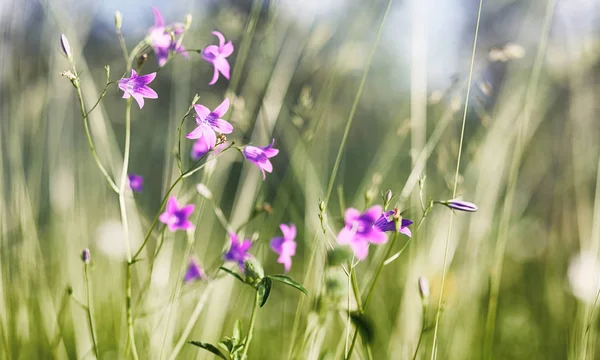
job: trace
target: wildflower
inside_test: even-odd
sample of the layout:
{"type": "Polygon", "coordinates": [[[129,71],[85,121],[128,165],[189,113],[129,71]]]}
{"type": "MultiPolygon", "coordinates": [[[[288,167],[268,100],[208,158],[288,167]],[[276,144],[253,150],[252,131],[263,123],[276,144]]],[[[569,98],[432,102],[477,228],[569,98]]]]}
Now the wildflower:
{"type": "Polygon", "coordinates": [[[283,234],[283,237],[276,237],[272,239],[270,245],[273,251],[274,251],[280,255],[277,262],[284,265],[285,272],[289,272],[292,264],[292,256],[294,256],[296,251],[296,244],[295,240],[296,234],[296,228],[294,224],[290,224],[289,226],[285,224],[280,224],[280,228],[283,234]]]}
{"type": "Polygon", "coordinates": [[[171,232],[178,230],[184,230],[193,229],[194,227],[188,218],[195,209],[195,205],[192,204],[184,206],[180,208],[175,197],[171,196],[168,201],[166,207],[166,211],[161,214],[159,218],[160,221],[166,224],[171,232]]]}
{"type": "Polygon", "coordinates": [[[141,109],[144,105],[144,98],[156,99],[158,96],[156,92],[146,85],[153,81],[156,76],[156,73],[153,73],[141,76],[138,76],[135,70],[132,69],[132,76],[129,78],[123,78],[119,80],[118,86],[124,93],[123,98],[128,98],[132,96],[136,101],[141,109]]]}
{"type": "Polygon", "coordinates": [[[475,204],[468,202],[456,199],[440,202],[439,203],[444,205],[452,209],[460,211],[469,212],[475,212],[479,209],[478,208],[475,204]]]}
{"type": "Polygon", "coordinates": [[[273,169],[272,164],[268,159],[278,155],[279,150],[273,148],[274,142],[274,138],[271,144],[264,147],[258,147],[249,145],[244,147],[242,150],[242,152],[246,158],[257,166],[262,171],[263,177],[265,181],[266,177],[265,171],[271,173],[273,169]]]}
{"type": "Polygon", "coordinates": [[[214,66],[214,72],[213,77],[209,85],[213,85],[218,80],[219,72],[227,79],[230,80],[230,65],[226,58],[232,54],[234,50],[234,48],[231,41],[225,43],[225,38],[219,31],[213,31],[212,33],[219,38],[219,46],[213,45],[207,46],[202,52],[202,58],[214,66]]]}
{"type": "MultiPolygon", "coordinates": [[[[391,211],[384,212],[375,222],[373,226],[383,232],[396,231],[396,225],[394,220],[394,216],[397,210],[389,210],[391,211]]],[[[406,219],[401,220],[400,228],[399,232],[409,237],[412,235],[411,230],[407,227],[414,223],[410,220],[406,219]]]]}
{"type": "Polygon", "coordinates": [[[184,276],[184,282],[187,283],[191,282],[195,280],[202,280],[206,278],[206,274],[204,270],[199,264],[197,260],[193,257],[191,257],[189,261],[188,267],[184,276]]]}
{"type": "Polygon", "coordinates": [[[162,67],[167,61],[170,52],[178,53],[187,58],[188,54],[183,46],[175,40],[175,36],[182,34],[184,30],[183,24],[177,23],[167,26],[165,26],[163,18],[157,7],[153,7],[155,22],[154,26],[149,29],[148,35],[148,39],[154,51],[159,67],[162,67]]]}
{"type": "Polygon", "coordinates": [[[60,43],[62,50],[69,60],[71,60],[72,56],[69,42],[64,34],[61,34],[60,39],[60,43]]]}
{"type": "Polygon", "coordinates": [[[217,138],[216,133],[217,132],[228,134],[232,132],[233,128],[231,124],[220,118],[228,111],[229,105],[229,99],[226,98],[219,106],[212,111],[206,107],[198,104],[194,105],[194,108],[196,112],[196,121],[198,125],[192,132],[187,135],[187,139],[198,139],[194,145],[192,152],[192,157],[198,159],[215,147],[217,138]]]}
{"type": "Polygon", "coordinates": [[[231,231],[229,234],[231,241],[230,247],[227,253],[224,254],[224,260],[229,261],[237,262],[240,267],[242,271],[245,271],[244,262],[252,256],[247,252],[252,244],[251,240],[247,239],[239,242],[237,235],[231,231]]]}
{"type": "Polygon", "coordinates": [[[90,262],[91,258],[91,254],[89,249],[87,248],[86,248],[82,251],[81,258],[84,264],[88,264],[90,262]]]}
{"type": "Polygon", "coordinates": [[[128,176],[129,184],[133,192],[141,192],[143,189],[143,181],[144,181],[143,177],[135,174],[129,174],[128,176]]]}
{"type": "Polygon", "coordinates": [[[362,214],[356,209],[352,208],[348,208],[345,213],[345,227],[339,233],[337,237],[338,243],[344,245],[349,245],[358,259],[363,260],[368,256],[368,243],[377,244],[387,243],[387,235],[377,227],[373,226],[375,222],[382,214],[382,207],[377,205],[368,209],[362,214]]]}

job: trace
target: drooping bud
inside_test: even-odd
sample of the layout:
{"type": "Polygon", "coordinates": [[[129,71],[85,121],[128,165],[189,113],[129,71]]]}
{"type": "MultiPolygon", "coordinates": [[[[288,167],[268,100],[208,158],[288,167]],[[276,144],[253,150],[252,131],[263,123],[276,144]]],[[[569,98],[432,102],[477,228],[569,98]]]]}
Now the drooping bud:
{"type": "Polygon", "coordinates": [[[142,68],[148,58],[148,56],[146,53],[142,53],[137,59],[137,66],[138,72],[142,68]]]}
{"type": "Polygon", "coordinates": [[[63,52],[67,57],[70,61],[72,58],[72,57],[70,45],[65,35],[63,34],[61,34],[60,39],[60,44],[63,52]]]}
{"type": "Polygon", "coordinates": [[[418,281],[419,293],[421,298],[423,302],[427,302],[430,294],[430,289],[429,284],[426,278],[424,277],[419,277],[418,281]]]}
{"type": "Polygon", "coordinates": [[[84,264],[89,264],[89,263],[91,259],[91,254],[89,249],[87,248],[86,248],[82,251],[81,258],[84,264]]]}
{"type": "Polygon", "coordinates": [[[114,18],[115,22],[115,28],[118,30],[120,30],[122,25],[122,14],[118,11],[116,11],[115,14],[114,18]]]}
{"type": "Polygon", "coordinates": [[[476,212],[478,209],[477,205],[473,204],[473,203],[455,199],[446,201],[439,202],[439,203],[448,207],[455,210],[467,212],[476,212]]]}

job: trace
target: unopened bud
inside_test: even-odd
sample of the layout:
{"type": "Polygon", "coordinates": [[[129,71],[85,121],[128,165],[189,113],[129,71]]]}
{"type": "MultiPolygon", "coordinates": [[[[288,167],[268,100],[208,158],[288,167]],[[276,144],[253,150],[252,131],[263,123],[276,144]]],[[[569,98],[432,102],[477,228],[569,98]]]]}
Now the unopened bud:
{"type": "Polygon", "coordinates": [[[149,56],[145,53],[141,55],[140,55],[137,60],[137,69],[140,70],[142,68],[148,57],[149,56]]]}
{"type": "Polygon", "coordinates": [[[322,213],[324,211],[325,207],[325,203],[324,201],[320,201],[319,204],[319,209],[322,213]]]}
{"type": "Polygon", "coordinates": [[[419,277],[418,281],[419,293],[421,298],[424,302],[428,301],[428,300],[430,293],[430,289],[429,284],[426,278],[424,277],[419,277]]]}
{"type": "Polygon", "coordinates": [[[63,34],[61,34],[60,39],[60,44],[63,52],[67,57],[70,61],[72,58],[72,57],[70,45],[65,35],[63,34]]]}
{"type": "Polygon", "coordinates": [[[68,79],[72,82],[74,82],[78,79],[77,78],[70,70],[65,71],[61,72],[61,76],[62,76],[68,79]]]}
{"type": "Polygon", "coordinates": [[[244,263],[246,282],[251,285],[255,285],[259,284],[264,277],[264,271],[262,266],[260,262],[254,257],[249,257],[244,263]]]}
{"type": "Polygon", "coordinates": [[[120,30],[122,25],[122,14],[118,11],[116,11],[115,14],[114,18],[115,22],[115,28],[118,30],[120,30]]]}
{"type": "Polygon", "coordinates": [[[382,195],[384,206],[384,210],[387,210],[393,196],[393,194],[391,190],[389,188],[383,196],[382,195]]]}
{"type": "Polygon", "coordinates": [[[476,205],[472,203],[460,200],[455,199],[446,201],[442,202],[438,202],[452,209],[460,211],[469,212],[476,212],[478,209],[477,205],[476,205]]]}
{"type": "Polygon", "coordinates": [[[91,254],[89,249],[87,248],[86,248],[82,251],[81,258],[84,264],[88,264],[90,262],[91,258],[91,254]]]}
{"type": "Polygon", "coordinates": [[[187,14],[186,17],[185,28],[186,30],[190,28],[191,26],[192,20],[192,16],[191,14],[187,14]]]}

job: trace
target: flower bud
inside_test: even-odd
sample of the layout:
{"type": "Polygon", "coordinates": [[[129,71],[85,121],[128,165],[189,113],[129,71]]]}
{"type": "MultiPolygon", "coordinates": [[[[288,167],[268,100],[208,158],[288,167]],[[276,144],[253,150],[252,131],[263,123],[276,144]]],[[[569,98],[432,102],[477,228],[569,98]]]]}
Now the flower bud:
{"type": "Polygon", "coordinates": [[[244,261],[245,274],[246,278],[246,283],[253,285],[258,285],[264,277],[264,272],[263,268],[261,264],[255,257],[250,257],[244,261]]]}
{"type": "Polygon", "coordinates": [[[89,264],[89,263],[91,259],[91,254],[89,249],[87,248],[86,248],[82,251],[81,258],[84,264],[89,264]]]}
{"type": "Polygon", "coordinates": [[[72,58],[72,57],[70,45],[65,35],[63,34],[61,34],[60,39],[60,44],[63,52],[67,57],[70,61],[72,58]]]}
{"type": "Polygon", "coordinates": [[[118,11],[116,11],[115,14],[114,18],[115,22],[115,28],[118,30],[120,30],[122,25],[122,14],[118,11]]]}
{"type": "Polygon", "coordinates": [[[475,212],[479,209],[478,208],[475,204],[468,202],[456,199],[445,201],[440,203],[452,209],[460,211],[469,212],[475,212]]]}
{"type": "Polygon", "coordinates": [[[149,56],[145,53],[144,53],[138,57],[137,60],[137,67],[138,71],[142,68],[148,57],[149,56]]]}
{"type": "Polygon", "coordinates": [[[426,278],[424,277],[419,277],[418,282],[419,291],[422,301],[427,302],[430,294],[430,289],[429,284],[426,278]]]}
{"type": "Polygon", "coordinates": [[[393,196],[391,189],[388,189],[384,195],[383,196],[384,210],[387,210],[393,196]]]}
{"type": "Polygon", "coordinates": [[[322,213],[324,211],[325,207],[325,203],[322,199],[319,203],[319,209],[322,213]]]}

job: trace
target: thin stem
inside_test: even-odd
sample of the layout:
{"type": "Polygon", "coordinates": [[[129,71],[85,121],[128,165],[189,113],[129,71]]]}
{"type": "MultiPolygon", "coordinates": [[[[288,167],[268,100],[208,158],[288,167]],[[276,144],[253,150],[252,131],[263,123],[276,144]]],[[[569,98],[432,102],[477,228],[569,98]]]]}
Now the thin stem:
{"type": "Polygon", "coordinates": [[[249,53],[255,29],[263,2],[263,0],[254,0],[252,6],[250,15],[244,31],[239,52],[238,53],[236,61],[228,88],[235,94],[246,61],[249,53]]]}
{"type": "Polygon", "coordinates": [[[129,163],[131,132],[131,111],[132,97],[126,100],[125,123],[125,135],[124,158],[121,173],[119,192],[119,203],[124,237],[126,248],[127,263],[126,280],[126,312],[128,332],[128,341],[131,345],[132,354],[135,360],[139,358],[135,342],[135,338],[132,309],[131,268],[132,260],[130,239],[129,236],[129,227],[125,199],[125,190],[127,182],[127,175],[129,163]]]}
{"type": "MultiPolygon", "coordinates": [[[[95,162],[98,167],[112,189],[114,191],[118,194],[119,190],[116,184],[112,179],[105,168],[102,164],[98,156],[93,143],[90,132],[89,128],[88,119],[88,114],[85,109],[85,106],[81,89],[79,83],[79,78],[72,82],[75,86],[79,102],[79,105],[83,121],[86,138],[91,152],[95,162]]],[[[73,63],[73,71],[77,74],[76,68],[73,63]]]]}
{"type": "Polygon", "coordinates": [[[412,358],[414,360],[416,360],[421,343],[425,332],[426,326],[427,306],[427,302],[423,300],[422,305],[422,325],[419,337],[416,348],[414,354],[412,358]]]}
{"type": "Polygon", "coordinates": [[[108,87],[116,82],[112,81],[114,82],[107,81],[107,82],[100,96],[96,102],[90,109],[86,114],[86,117],[88,117],[91,113],[97,106],[106,94],[108,90],[108,87]]]}
{"type": "Polygon", "coordinates": [[[94,325],[93,324],[92,312],[91,301],[91,292],[90,283],[88,275],[88,265],[87,262],[84,266],[84,278],[86,293],[86,311],[88,323],[92,339],[94,352],[97,359],[100,359],[97,342],[94,325]]]}
{"type": "Polygon", "coordinates": [[[360,292],[355,272],[354,267],[349,264],[350,272],[350,277],[352,285],[353,292],[356,300],[357,306],[358,311],[363,314],[364,310],[361,299],[360,292]]]}
{"type": "Polygon", "coordinates": [[[116,27],[116,32],[119,39],[120,46],[123,53],[124,60],[125,60],[128,65],[129,61],[129,55],[121,29],[120,27],[116,27]]]}
{"type": "MultiPolygon", "coordinates": [[[[475,55],[477,46],[478,35],[480,23],[483,0],[480,0],[473,43],[473,47],[470,66],[466,96],[462,122],[460,140],[459,144],[457,164],[455,174],[453,193],[453,198],[455,198],[457,190],[459,173],[463,146],[465,127],[469,101],[470,92],[472,83],[472,77],[475,59],[475,55]]],[[[447,268],[450,235],[451,235],[453,216],[454,212],[451,212],[445,245],[443,266],[441,283],[438,302],[438,306],[436,310],[435,323],[431,358],[432,360],[437,358],[437,340],[442,303],[443,299],[443,293],[447,268]]]]}
{"type": "Polygon", "coordinates": [[[328,204],[339,167],[344,149],[359,101],[370,69],[371,62],[377,48],[384,24],[392,4],[394,0],[389,0],[389,1],[378,28],[375,40],[371,48],[361,79],[358,90],[355,96],[350,113],[349,114],[343,136],[338,151],[328,186],[324,202],[324,208],[326,209],[328,204]]]}
{"type": "Polygon", "coordinates": [[[247,359],[247,355],[249,348],[253,335],[254,327],[255,323],[256,315],[259,305],[259,295],[258,291],[256,291],[255,298],[249,326],[248,333],[246,340],[244,344],[244,349],[241,358],[243,360],[247,359]]]}

